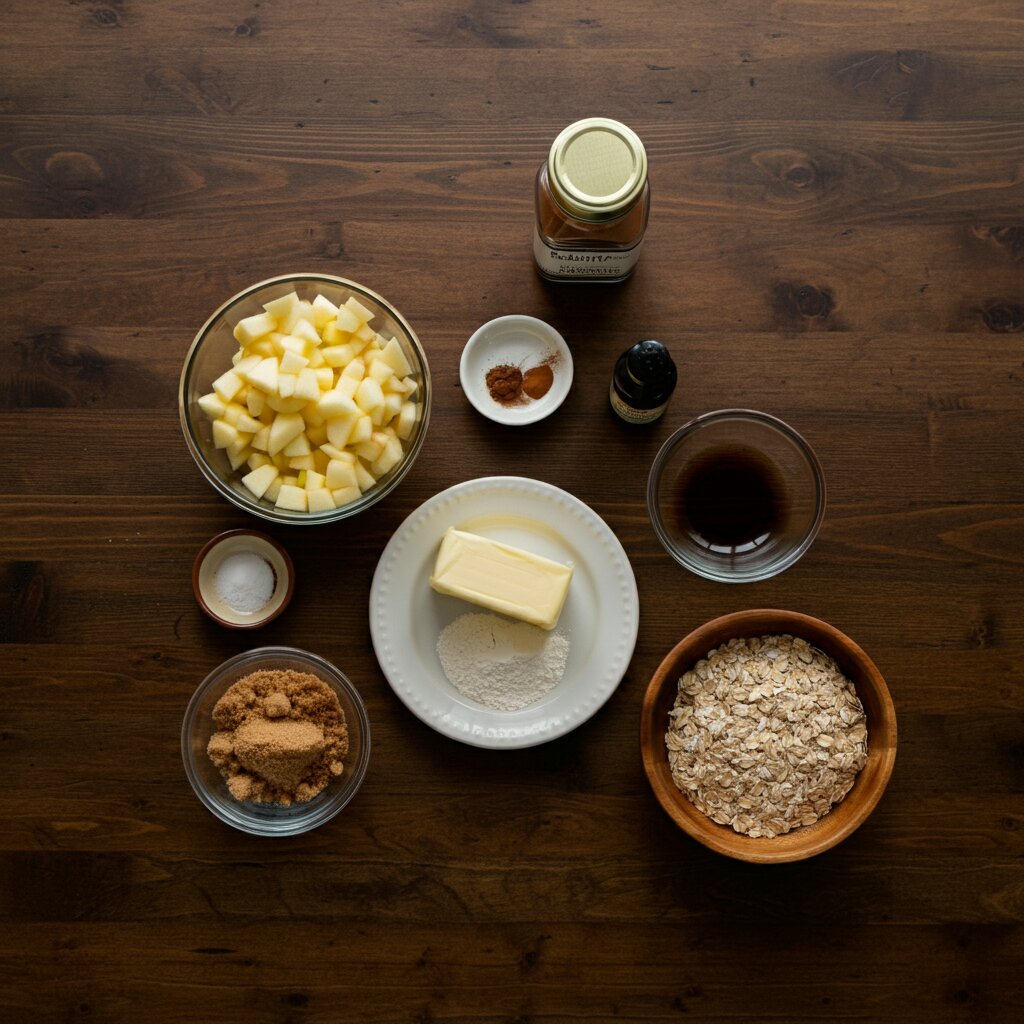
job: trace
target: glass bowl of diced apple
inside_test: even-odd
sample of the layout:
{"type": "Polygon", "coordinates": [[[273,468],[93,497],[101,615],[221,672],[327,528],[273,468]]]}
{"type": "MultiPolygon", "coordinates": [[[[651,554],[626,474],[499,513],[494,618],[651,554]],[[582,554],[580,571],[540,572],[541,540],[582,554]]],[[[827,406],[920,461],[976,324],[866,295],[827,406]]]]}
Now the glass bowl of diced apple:
{"type": "Polygon", "coordinates": [[[354,515],[380,500],[401,481],[417,456],[426,434],[430,408],[430,376],[425,353],[413,330],[399,312],[376,293],[350,280],[323,274],[293,274],[269,279],[247,288],[223,304],[199,331],[186,357],[180,383],[179,404],[182,429],[191,454],[208,482],[233,504],[265,520],[293,524],[326,523],[354,515]]]}

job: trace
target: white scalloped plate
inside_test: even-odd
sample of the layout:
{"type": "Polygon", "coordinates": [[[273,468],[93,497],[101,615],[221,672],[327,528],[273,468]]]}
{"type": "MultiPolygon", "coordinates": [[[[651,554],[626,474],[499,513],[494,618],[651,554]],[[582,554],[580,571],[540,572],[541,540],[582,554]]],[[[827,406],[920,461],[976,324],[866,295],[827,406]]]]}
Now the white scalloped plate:
{"type": "Polygon", "coordinates": [[[541,481],[517,477],[486,477],[460,483],[430,498],[404,521],[383,550],[370,591],[370,630],[375,651],[383,673],[398,696],[415,715],[443,735],[475,746],[506,749],[534,746],[564,735],[590,718],[612,695],[629,666],[638,633],[639,606],[636,582],[627,555],[611,529],[593,510],[571,494],[541,481]],[[457,599],[435,593],[428,585],[440,540],[450,525],[575,565],[575,571],[558,627],[570,638],[570,655],[562,681],[537,702],[516,712],[495,712],[461,695],[446,679],[436,651],[437,637],[449,622],[475,607],[457,599]]]}

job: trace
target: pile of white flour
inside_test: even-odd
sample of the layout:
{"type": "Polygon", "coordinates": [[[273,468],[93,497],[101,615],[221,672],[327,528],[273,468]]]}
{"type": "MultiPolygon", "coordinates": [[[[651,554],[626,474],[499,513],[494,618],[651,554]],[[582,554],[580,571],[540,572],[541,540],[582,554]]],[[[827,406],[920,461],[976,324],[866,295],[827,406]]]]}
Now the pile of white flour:
{"type": "Polygon", "coordinates": [[[465,696],[493,710],[512,712],[535,702],[555,686],[563,677],[570,647],[568,638],[559,633],[485,613],[467,613],[454,620],[439,635],[437,651],[448,680],[465,696]]]}

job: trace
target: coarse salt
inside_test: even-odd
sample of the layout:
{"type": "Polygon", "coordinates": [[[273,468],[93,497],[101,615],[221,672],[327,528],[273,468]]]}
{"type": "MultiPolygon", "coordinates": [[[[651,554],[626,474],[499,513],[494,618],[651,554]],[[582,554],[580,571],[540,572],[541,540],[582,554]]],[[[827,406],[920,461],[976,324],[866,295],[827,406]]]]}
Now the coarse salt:
{"type": "Polygon", "coordinates": [[[253,614],[268,604],[274,592],[275,580],[273,569],[262,557],[251,552],[236,552],[226,557],[216,568],[214,582],[216,591],[221,600],[238,614],[253,614]]]}

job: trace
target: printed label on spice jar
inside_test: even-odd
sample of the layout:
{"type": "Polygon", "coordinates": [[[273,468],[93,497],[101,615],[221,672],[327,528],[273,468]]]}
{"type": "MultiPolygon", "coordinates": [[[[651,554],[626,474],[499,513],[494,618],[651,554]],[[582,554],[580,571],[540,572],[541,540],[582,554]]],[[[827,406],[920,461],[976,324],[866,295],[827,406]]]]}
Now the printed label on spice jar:
{"type": "Polygon", "coordinates": [[[601,278],[615,278],[627,276],[634,268],[639,258],[642,241],[627,250],[590,250],[558,248],[547,244],[535,227],[534,246],[534,258],[541,271],[549,276],[572,279],[601,278]]]}
{"type": "Polygon", "coordinates": [[[610,390],[610,401],[613,409],[625,422],[640,424],[652,422],[660,417],[669,405],[667,401],[661,405],[650,409],[643,410],[637,409],[625,403],[612,386],[610,390]]]}

